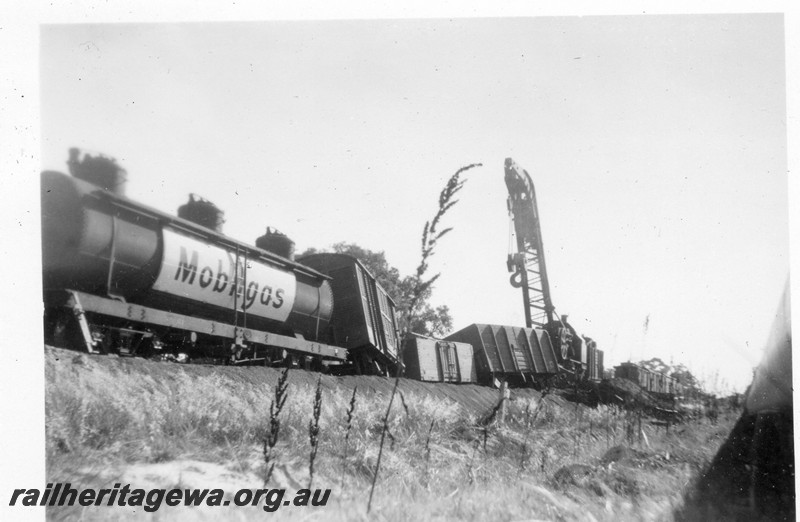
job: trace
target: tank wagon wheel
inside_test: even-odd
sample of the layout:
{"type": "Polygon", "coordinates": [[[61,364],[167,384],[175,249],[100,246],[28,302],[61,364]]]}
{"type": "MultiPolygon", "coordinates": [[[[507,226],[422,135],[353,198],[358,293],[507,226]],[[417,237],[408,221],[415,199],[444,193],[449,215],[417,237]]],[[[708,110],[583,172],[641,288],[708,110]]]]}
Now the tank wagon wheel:
{"type": "Polygon", "coordinates": [[[95,341],[95,345],[101,354],[106,355],[110,353],[117,353],[120,351],[116,348],[116,344],[110,331],[93,328],[91,331],[92,337],[95,341]]]}
{"type": "Polygon", "coordinates": [[[310,363],[310,370],[316,372],[326,374],[330,373],[329,369],[323,362],[322,358],[317,356],[312,356],[310,363]]]}
{"type": "Polygon", "coordinates": [[[356,375],[387,375],[387,370],[384,368],[367,353],[361,352],[353,353],[352,358],[353,356],[352,364],[353,370],[356,375]]]}
{"type": "Polygon", "coordinates": [[[59,310],[51,314],[52,320],[45,320],[45,342],[58,347],[81,346],[83,341],[81,331],[72,314],[65,311],[59,310]]]}
{"type": "Polygon", "coordinates": [[[159,337],[150,331],[151,335],[147,336],[140,336],[138,341],[130,350],[130,355],[134,355],[146,358],[151,358],[162,353],[163,353],[163,345],[159,337]]]}
{"type": "Polygon", "coordinates": [[[96,340],[96,346],[102,355],[115,354],[119,355],[122,351],[122,347],[123,341],[118,333],[115,329],[107,328],[91,328],[92,338],[96,340]]]}

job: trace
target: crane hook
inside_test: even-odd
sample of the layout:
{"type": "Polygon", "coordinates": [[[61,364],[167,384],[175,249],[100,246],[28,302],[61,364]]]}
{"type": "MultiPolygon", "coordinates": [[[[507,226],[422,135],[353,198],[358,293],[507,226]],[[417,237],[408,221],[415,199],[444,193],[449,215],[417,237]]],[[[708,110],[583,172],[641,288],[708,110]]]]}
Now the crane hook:
{"type": "Polygon", "coordinates": [[[524,257],[520,253],[515,254],[508,254],[507,267],[509,272],[514,272],[510,278],[510,284],[515,288],[519,288],[522,286],[523,272],[525,270],[524,261],[524,257]]]}

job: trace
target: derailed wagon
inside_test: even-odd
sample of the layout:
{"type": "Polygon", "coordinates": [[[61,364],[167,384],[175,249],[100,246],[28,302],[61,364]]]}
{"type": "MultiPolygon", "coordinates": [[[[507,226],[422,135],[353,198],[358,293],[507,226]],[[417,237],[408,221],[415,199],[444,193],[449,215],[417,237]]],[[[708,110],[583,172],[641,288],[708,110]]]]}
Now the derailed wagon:
{"type": "Polygon", "coordinates": [[[460,383],[473,383],[477,382],[474,360],[474,352],[472,344],[430,338],[422,336],[413,336],[404,342],[402,358],[405,367],[404,375],[409,378],[422,381],[460,383]]]}
{"type": "Polygon", "coordinates": [[[471,344],[473,348],[476,378],[478,383],[491,386],[503,381],[515,386],[528,385],[543,382],[559,373],[558,361],[548,334],[543,329],[481,324],[472,324],[446,337],[446,341],[453,341],[471,344]]]}

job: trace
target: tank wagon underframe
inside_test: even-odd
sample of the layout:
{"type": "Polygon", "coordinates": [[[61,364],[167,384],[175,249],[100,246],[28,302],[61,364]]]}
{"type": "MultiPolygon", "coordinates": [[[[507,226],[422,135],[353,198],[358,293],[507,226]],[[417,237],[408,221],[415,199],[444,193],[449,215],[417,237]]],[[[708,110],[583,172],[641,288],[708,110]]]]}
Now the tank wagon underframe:
{"type": "MultiPolygon", "coordinates": [[[[99,315],[138,324],[164,327],[198,335],[204,335],[229,340],[234,339],[242,343],[246,343],[298,352],[344,362],[347,358],[347,350],[325,344],[233,325],[189,316],[107,298],[68,289],[67,294],[66,309],[71,310],[79,324],[83,343],[89,353],[98,353],[92,334],[92,327],[86,315],[99,315]]],[[[247,362],[246,358],[239,362],[247,362]]]]}

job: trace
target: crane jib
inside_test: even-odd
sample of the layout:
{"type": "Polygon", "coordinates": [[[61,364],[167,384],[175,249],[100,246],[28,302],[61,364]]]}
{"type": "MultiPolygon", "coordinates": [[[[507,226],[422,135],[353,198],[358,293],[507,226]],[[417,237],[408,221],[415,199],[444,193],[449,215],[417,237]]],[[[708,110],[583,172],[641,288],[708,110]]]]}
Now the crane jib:
{"type": "Polygon", "coordinates": [[[509,193],[508,207],[516,236],[516,251],[510,255],[507,263],[509,271],[514,272],[510,280],[513,287],[522,289],[526,326],[543,326],[552,322],[554,309],[551,299],[544,255],[544,250],[537,207],[535,191],[530,175],[510,158],[505,160],[505,180],[509,193]]]}

